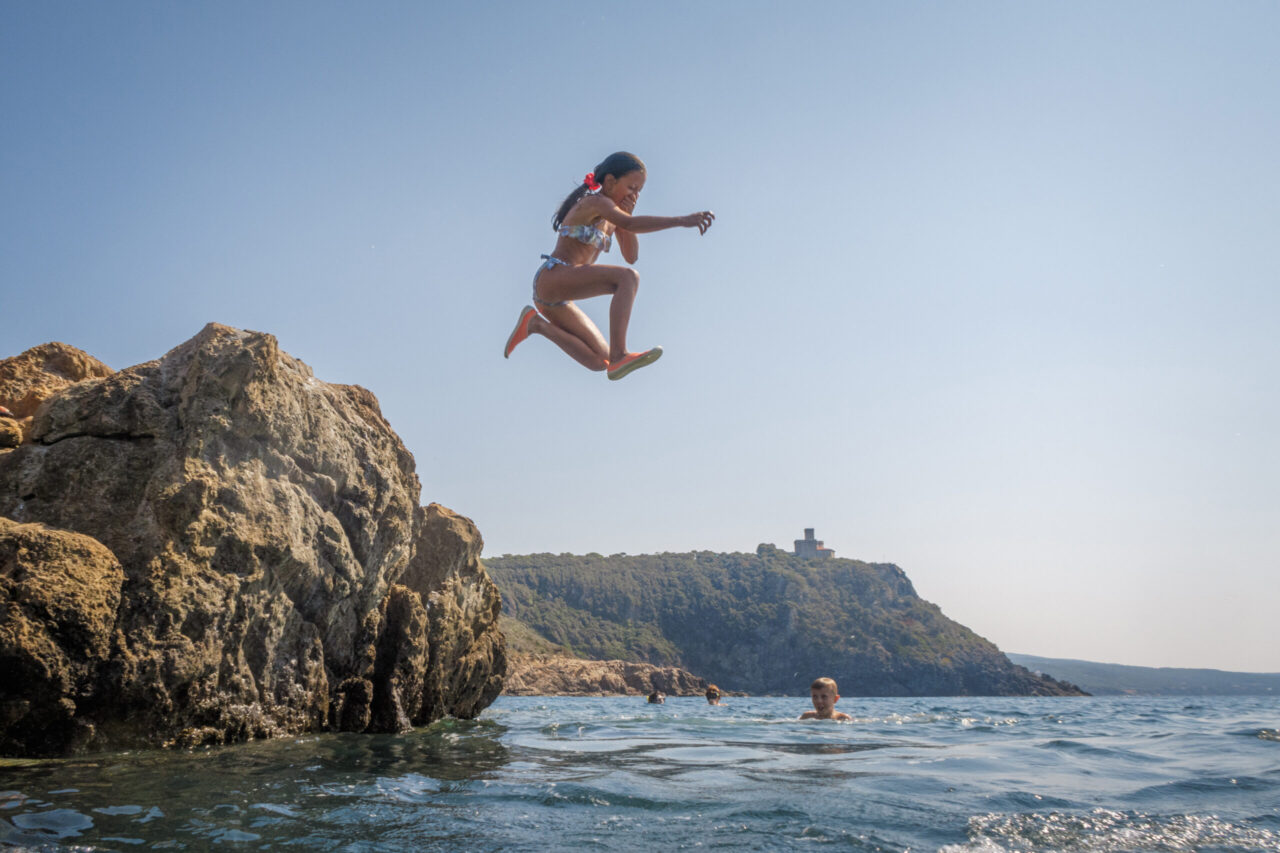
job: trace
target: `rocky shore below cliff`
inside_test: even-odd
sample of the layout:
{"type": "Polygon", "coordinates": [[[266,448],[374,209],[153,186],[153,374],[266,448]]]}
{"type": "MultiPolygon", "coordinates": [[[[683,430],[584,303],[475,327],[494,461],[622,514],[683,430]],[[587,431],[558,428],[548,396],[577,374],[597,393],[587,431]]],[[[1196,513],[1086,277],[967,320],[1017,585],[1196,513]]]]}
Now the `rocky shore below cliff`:
{"type": "Polygon", "coordinates": [[[501,598],[479,559],[483,543],[474,523],[439,505],[420,506],[421,489],[412,457],[383,417],[373,394],[361,387],[323,383],[304,363],[281,351],[273,336],[212,324],[161,358],[117,372],[70,346],[49,343],[0,362],[0,405],[9,410],[0,451],[0,754],[55,755],[81,750],[150,745],[218,743],[322,730],[395,732],[447,716],[474,717],[499,694],[506,669],[505,643],[498,625],[501,598]]]}
{"type": "Polygon", "coordinates": [[[513,695],[580,696],[621,695],[647,696],[655,690],[669,696],[702,696],[708,685],[706,681],[680,668],[617,660],[588,660],[553,654],[547,655],[511,653],[503,692],[513,695]]]}

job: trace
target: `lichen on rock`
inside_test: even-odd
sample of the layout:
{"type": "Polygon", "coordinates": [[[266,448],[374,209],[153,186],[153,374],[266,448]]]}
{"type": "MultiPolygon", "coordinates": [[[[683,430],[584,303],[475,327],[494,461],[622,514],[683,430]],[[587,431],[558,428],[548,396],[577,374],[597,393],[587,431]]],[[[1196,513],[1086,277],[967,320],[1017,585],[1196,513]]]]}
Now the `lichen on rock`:
{"type": "MultiPolygon", "coordinates": [[[[505,664],[504,643],[497,627],[498,593],[479,561],[481,539],[473,524],[442,507],[422,508],[413,458],[383,418],[373,395],[364,388],[321,383],[306,364],[280,351],[274,336],[212,324],[157,361],[63,385],[40,401],[24,445],[0,453],[0,514],[25,528],[36,523],[88,537],[115,561],[121,579],[104,657],[83,661],[68,713],[79,722],[75,737],[48,732],[43,740],[0,718],[0,739],[8,753],[48,754],[79,747],[223,742],[322,729],[397,731],[449,715],[474,716],[500,693],[505,664]]],[[[13,692],[34,695],[48,687],[26,681],[13,692]]],[[[39,385],[26,371],[22,386],[39,385]]]]}

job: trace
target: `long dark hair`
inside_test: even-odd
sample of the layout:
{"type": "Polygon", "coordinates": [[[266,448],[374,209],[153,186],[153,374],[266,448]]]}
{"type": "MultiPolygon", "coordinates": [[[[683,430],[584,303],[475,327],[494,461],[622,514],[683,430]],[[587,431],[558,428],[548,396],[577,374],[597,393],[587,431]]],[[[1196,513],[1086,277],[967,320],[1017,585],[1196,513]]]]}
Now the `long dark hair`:
{"type": "MultiPolygon", "coordinates": [[[[646,166],[637,156],[627,152],[614,152],[593,169],[595,182],[602,185],[605,177],[610,175],[619,178],[634,171],[646,171],[646,166]]],[[[564,219],[575,204],[590,191],[585,181],[575,188],[563,201],[553,218],[553,230],[558,231],[564,219]]]]}

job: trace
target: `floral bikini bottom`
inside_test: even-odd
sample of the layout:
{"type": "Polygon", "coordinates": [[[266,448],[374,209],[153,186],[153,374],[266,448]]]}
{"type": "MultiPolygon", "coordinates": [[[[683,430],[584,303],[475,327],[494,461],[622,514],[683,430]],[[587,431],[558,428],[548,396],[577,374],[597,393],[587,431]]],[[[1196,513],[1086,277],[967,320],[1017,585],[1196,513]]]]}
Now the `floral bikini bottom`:
{"type": "Polygon", "coordinates": [[[544,270],[551,269],[558,265],[570,266],[571,264],[556,257],[545,255],[540,255],[544,262],[540,264],[533,278],[533,301],[537,304],[550,307],[556,307],[564,305],[566,301],[550,302],[542,299],[538,296],[537,287],[537,282],[540,275],[544,270]]]}

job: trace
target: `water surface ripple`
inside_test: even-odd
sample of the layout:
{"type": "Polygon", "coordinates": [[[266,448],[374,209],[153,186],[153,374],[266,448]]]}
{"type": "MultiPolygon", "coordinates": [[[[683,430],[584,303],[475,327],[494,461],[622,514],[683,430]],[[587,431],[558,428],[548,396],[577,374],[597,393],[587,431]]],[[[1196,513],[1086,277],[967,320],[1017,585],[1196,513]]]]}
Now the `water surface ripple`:
{"type": "Polygon", "coordinates": [[[247,849],[375,851],[719,848],[741,850],[834,849],[995,853],[1006,851],[1280,851],[1280,703],[1265,697],[843,699],[839,706],[855,718],[849,724],[795,720],[809,706],[806,698],[738,698],[719,708],[697,699],[672,699],[658,707],[635,698],[502,698],[475,721],[445,721],[404,736],[325,735],[187,752],[118,753],[66,760],[0,762],[0,845],[32,850],[247,849]]]}

